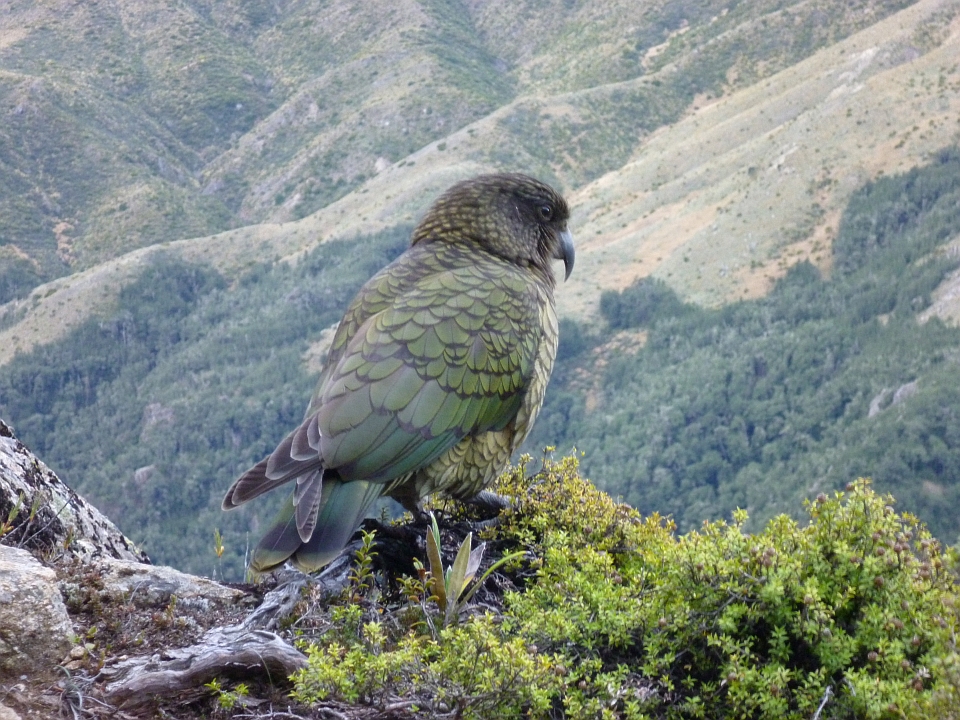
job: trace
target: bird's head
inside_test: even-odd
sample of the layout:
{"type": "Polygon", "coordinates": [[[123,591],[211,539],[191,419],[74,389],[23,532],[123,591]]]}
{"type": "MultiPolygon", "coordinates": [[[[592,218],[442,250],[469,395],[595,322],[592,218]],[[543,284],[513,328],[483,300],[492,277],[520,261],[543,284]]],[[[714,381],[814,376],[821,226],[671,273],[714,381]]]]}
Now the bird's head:
{"type": "Polygon", "coordinates": [[[483,175],[458,183],[445,192],[432,206],[414,232],[412,243],[439,241],[475,243],[490,252],[515,263],[540,269],[552,282],[551,259],[564,260],[566,278],[572,272],[575,254],[571,234],[567,227],[569,212],[566,202],[553,188],[529,176],[521,174],[493,174],[483,175]]]}

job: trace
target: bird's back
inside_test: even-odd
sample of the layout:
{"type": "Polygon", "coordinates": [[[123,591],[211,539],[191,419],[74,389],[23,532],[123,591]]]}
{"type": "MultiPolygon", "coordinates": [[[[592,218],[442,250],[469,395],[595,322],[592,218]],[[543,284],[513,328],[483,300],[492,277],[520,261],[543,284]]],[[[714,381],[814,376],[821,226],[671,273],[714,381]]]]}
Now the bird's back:
{"type": "Polygon", "coordinates": [[[264,572],[289,558],[308,569],[323,566],[338,553],[377,497],[389,495],[414,510],[424,496],[438,492],[466,500],[490,485],[527,435],[540,408],[556,354],[557,332],[551,259],[563,259],[569,273],[574,258],[565,202],[552,189],[524,175],[483,176],[456,185],[437,201],[415,231],[410,249],[363,285],[345,312],[303,423],[288,435],[271,455],[239,478],[227,493],[222,506],[227,510],[279,485],[295,480],[295,491],[256,549],[251,567],[264,572]]]}

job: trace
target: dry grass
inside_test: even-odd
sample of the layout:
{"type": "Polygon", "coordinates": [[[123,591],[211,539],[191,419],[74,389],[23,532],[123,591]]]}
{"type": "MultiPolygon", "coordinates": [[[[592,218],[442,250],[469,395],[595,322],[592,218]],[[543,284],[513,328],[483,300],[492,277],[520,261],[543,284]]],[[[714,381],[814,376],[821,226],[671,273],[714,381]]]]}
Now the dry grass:
{"type": "Polygon", "coordinates": [[[559,295],[563,314],[591,317],[602,289],[621,287],[633,269],[637,278],[651,273],[667,281],[686,298],[708,306],[764,293],[792,262],[808,258],[829,272],[829,249],[840,212],[853,192],[866,181],[922,164],[934,151],[960,139],[960,73],[960,31],[956,3],[930,0],[913,6],[772,77],[700,109],[648,138],[633,161],[574,193],[579,270],[559,295]],[[914,45],[919,28],[938,12],[952,13],[942,43],[922,56],[914,45]],[[656,225],[657,236],[674,236],[671,253],[659,253],[663,243],[650,247],[652,220],[667,212],[669,217],[656,225]]]}
{"type": "Polygon", "coordinates": [[[4,49],[17,43],[24,39],[29,33],[27,28],[17,27],[15,28],[10,28],[0,29],[0,50],[4,49]]]}
{"type": "MultiPolygon", "coordinates": [[[[577,271],[558,293],[561,314],[584,318],[594,317],[600,294],[651,274],[666,280],[687,299],[708,306],[763,294],[792,263],[808,258],[829,272],[829,248],[841,211],[851,194],[867,181],[921,164],[935,151],[960,139],[960,4],[955,0],[924,0],[755,85],[705,105],[704,97],[684,119],[645,138],[632,160],[583,187],[569,191],[578,250],[577,271]],[[933,41],[928,30],[934,21],[940,24],[933,41]]],[[[283,258],[292,262],[318,243],[416,221],[429,202],[455,180],[495,169],[482,151],[502,139],[501,121],[524,104],[557,115],[572,112],[571,100],[599,89],[546,97],[524,97],[381,170],[357,190],[304,219],[293,222],[254,225],[208,237],[178,241],[164,246],[190,260],[210,262],[229,276],[258,261],[283,258]]],[[[20,305],[0,307],[0,316],[26,308],[22,320],[0,333],[0,365],[18,350],[59,337],[87,316],[108,310],[121,287],[153,250],[134,252],[80,274],[39,287],[20,305]]]]}

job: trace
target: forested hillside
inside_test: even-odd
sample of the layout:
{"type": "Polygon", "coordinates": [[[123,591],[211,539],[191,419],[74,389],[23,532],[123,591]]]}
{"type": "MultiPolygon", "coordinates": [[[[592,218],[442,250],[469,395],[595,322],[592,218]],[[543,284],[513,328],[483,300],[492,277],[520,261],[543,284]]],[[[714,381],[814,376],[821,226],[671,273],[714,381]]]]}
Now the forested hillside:
{"type": "Polygon", "coordinates": [[[214,573],[213,527],[221,528],[229,543],[222,570],[240,578],[247,531],[255,535],[259,517],[270,518],[280,499],[225,514],[219,509],[220,499],[233,477],[260,459],[301,419],[314,382],[303,363],[309,340],[340,319],[347,302],[366,279],[401,252],[409,241],[408,228],[375,237],[355,238],[348,249],[340,242],[321,246],[294,267],[283,263],[259,265],[231,287],[209,267],[191,264],[160,254],[121,295],[121,310],[111,317],[89,321],[61,341],[20,356],[0,371],[0,412],[40,456],[71,481],[71,485],[124,528],[156,560],[199,573],[214,573]]]}
{"type": "Polygon", "coordinates": [[[0,11],[0,94],[8,109],[0,136],[0,414],[69,483],[104,510],[157,561],[208,574],[214,570],[213,527],[222,529],[227,548],[218,570],[237,578],[271,502],[223,514],[218,502],[233,477],[265,454],[300,418],[314,383],[326,333],[360,284],[402,250],[424,208],[453,181],[482,172],[525,170],[555,184],[569,200],[578,256],[573,277],[556,291],[562,319],[561,357],[529,450],[580,448],[585,474],[645,512],[672,513],[682,529],[746,506],[757,528],[771,515],[861,474],[872,475],[948,542],[957,537],[960,332],[949,322],[960,315],[957,124],[960,107],[960,0],[633,2],[491,2],[307,0],[264,4],[252,0],[76,3],[17,0],[0,11]]]}
{"type": "Polygon", "coordinates": [[[605,292],[600,306],[610,329],[597,332],[569,321],[563,329],[560,367],[529,447],[551,444],[584,450],[583,470],[607,490],[645,512],[671,513],[685,530],[696,527],[704,518],[725,518],[737,507],[748,509],[757,524],[806,497],[840,487],[857,476],[872,476],[881,490],[892,493],[945,539],[953,541],[960,531],[956,509],[960,503],[960,330],[934,319],[920,324],[916,316],[930,304],[931,292],[958,266],[960,233],[960,152],[947,150],[928,166],[871,183],[855,194],[841,220],[833,248],[832,275],[825,277],[807,262],[796,265],[768,296],[711,310],[682,302],[664,282],[648,278],[619,293],[605,292]]]}
{"type": "MultiPolygon", "coordinates": [[[[929,304],[931,291],[958,265],[954,241],[960,234],[960,153],[953,148],[923,168],[869,184],[854,196],[840,225],[829,279],[805,262],[792,270],[768,297],[710,310],[683,303],[664,283],[652,279],[603,298],[604,325],[583,326],[564,320],[557,372],[528,449],[536,454],[545,445],[584,450],[584,473],[646,513],[672,514],[683,529],[746,507],[757,524],[808,497],[868,474],[951,542],[960,530],[955,510],[960,494],[960,330],[935,319],[920,325],[916,315],[929,304]]],[[[338,316],[359,285],[406,246],[409,227],[394,232],[319,246],[296,265],[263,263],[231,285],[211,269],[161,255],[121,295],[121,310],[109,318],[91,320],[59,342],[38,348],[0,369],[0,412],[33,449],[159,561],[198,572],[214,572],[213,527],[221,528],[228,544],[222,571],[238,577],[248,539],[274,510],[268,502],[225,514],[218,510],[223,491],[238,473],[261,458],[300,419],[314,382],[303,358],[309,347],[338,316]]]]}

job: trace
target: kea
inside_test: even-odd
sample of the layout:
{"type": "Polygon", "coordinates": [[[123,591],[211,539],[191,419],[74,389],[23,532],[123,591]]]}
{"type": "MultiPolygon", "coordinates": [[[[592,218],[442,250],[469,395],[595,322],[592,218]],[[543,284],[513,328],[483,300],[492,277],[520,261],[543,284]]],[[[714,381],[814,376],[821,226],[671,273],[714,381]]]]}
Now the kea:
{"type": "Polygon", "coordinates": [[[563,260],[568,278],[575,259],[565,200],[548,185],[523,174],[487,174],[455,184],[434,203],[414,231],[409,248],[362,286],[342,317],[303,423],[284,438],[272,453],[233,482],[221,506],[232,509],[284,483],[294,483],[293,493],[254,551],[250,568],[265,573],[289,560],[306,572],[322,568],[340,554],[376,499],[388,495],[419,516],[421,500],[434,493],[467,501],[493,483],[530,431],[542,403],[556,355],[558,339],[552,260],[563,260]]]}

